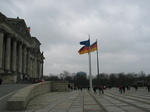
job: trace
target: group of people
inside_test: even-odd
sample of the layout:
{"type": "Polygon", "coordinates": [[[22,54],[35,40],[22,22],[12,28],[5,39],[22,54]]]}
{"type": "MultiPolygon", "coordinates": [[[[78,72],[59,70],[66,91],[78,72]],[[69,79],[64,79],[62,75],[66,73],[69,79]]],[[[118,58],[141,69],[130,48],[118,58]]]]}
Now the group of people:
{"type": "Polygon", "coordinates": [[[99,89],[99,93],[105,94],[104,93],[104,86],[96,87],[95,85],[93,88],[94,94],[97,94],[97,89],[99,89]]]}
{"type": "MultiPolygon", "coordinates": [[[[105,87],[103,86],[97,87],[99,86],[93,86],[93,90],[94,94],[97,94],[97,90],[99,90],[99,94],[100,93],[104,94],[104,91],[105,87]]],[[[83,86],[78,86],[76,90],[80,90],[82,92],[83,89],[88,89],[86,90],[90,91],[90,87],[89,86],[85,88],[81,87],[83,86]]]]}
{"type": "MultiPolygon", "coordinates": [[[[119,88],[119,92],[121,93],[125,93],[125,88],[127,88],[127,90],[130,90],[130,86],[124,86],[120,85],[119,88]]],[[[149,93],[150,91],[150,84],[146,85],[146,86],[148,90],[149,93]]],[[[134,85],[133,88],[134,86],[136,92],[138,89],[138,85],[134,85]]]]}
{"type": "Polygon", "coordinates": [[[122,92],[125,93],[125,86],[120,85],[119,88],[119,92],[122,93],[122,92]]]}
{"type": "MultiPolygon", "coordinates": [[[[119,88],[119,92],[121,93],[125,93],[126,88],[128,90],[130,90],[130,86],[126,85],[120,85],[119,88]]],[[[138,86],[136,85],[134,85],[135,90],[137,91],[138,90],[138,86]]]]}

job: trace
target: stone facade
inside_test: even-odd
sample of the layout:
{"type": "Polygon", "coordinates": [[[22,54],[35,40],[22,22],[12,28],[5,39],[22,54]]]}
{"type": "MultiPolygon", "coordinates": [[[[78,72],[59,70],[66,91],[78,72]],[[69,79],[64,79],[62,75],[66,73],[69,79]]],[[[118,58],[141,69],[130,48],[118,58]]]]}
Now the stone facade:
{"type": "Polygon", "coordinates": [[[23,19],[15,18],[8,18],[4,15],[1,12],[0,15],[0,74],[3,80],[3,83],[16,83],[18,79],[28,78],[33,79],[41,78],[43,75],[43,67],[44,59],[43,52],[40,51],[40,46],[41,44],[36,37],[32,37],[29,32],[25,22],[23,19]]]}

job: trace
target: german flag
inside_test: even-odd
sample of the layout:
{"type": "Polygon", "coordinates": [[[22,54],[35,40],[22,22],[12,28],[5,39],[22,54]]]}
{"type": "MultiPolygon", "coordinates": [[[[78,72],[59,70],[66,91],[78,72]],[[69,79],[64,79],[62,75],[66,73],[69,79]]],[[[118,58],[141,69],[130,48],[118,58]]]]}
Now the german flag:
{"type": "Polygon", "coordinates": [[[88,46],[84,46],[77,52],[80,54],[90,53],[89,52],[89,47],[88,46]]]}
{"type": "Polygon", "coordinates": [[[27,27],[27,29],[30,33],[30,27],[27,27]]]}
{"type": "Polygon", "coordinates": [[[98,49],[97,46],[97,41],[95,42],[90,46],[91,48],[90,47],[90,52],[92,52],[98,49]]]}

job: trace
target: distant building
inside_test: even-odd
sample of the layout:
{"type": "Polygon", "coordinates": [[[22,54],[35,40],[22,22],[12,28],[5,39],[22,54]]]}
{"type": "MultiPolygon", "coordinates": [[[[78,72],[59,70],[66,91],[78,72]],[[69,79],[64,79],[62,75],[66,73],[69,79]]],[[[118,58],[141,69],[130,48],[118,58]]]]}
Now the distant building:
{"type": "Polygon", "coordinates": [[[81,71],[77,73],[77,75],[81,75],[85,77],[87,77],[87,74],[84,72],[81,71]]]}
{"type": "Polygon", "coordinates": [[[44,59],[43,52],[40,51],[40,46],[41,44],[37,38],[31,36],[28,28],[25,23],[24,19],[19,19],[19,17],[15,18],[8,18],[0,12],[0,77],[2,77],[3,81],[3,83],[16,83],[18,79],[22,79],[24,78],[31,79],[35,79],[39,78],[43,76],[43,67],[44,59]]]}

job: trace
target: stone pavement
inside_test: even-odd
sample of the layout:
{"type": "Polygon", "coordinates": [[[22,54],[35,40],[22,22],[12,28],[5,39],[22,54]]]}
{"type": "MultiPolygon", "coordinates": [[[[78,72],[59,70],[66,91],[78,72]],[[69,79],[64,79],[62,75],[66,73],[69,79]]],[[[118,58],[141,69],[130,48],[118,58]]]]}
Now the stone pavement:
{"type": "Polygon", "coordinates": [[[104,94],[96,94],[87,92],[87,90],[83,90],[82,92],[79,90],[68,92],[54,92],[43,94],[33,98],[28,104],[26,109],[25,112],[150,112],[150,92],[148,92],[146,88],[139,88],[136,92],[134,88],[131,88],[131,90],[126,90],[126,92],[124,93],[119,93],[118,89],[117,88],[113,88],[111,89],[106,89],[104,94]]]}

